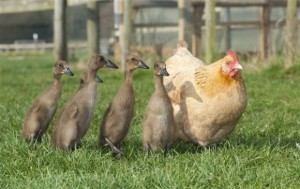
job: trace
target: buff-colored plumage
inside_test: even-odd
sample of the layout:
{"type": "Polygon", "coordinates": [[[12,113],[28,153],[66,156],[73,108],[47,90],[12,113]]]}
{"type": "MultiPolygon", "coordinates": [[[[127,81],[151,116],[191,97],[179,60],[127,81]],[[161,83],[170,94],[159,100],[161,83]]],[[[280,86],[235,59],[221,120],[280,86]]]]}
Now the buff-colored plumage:
{"type": "Polygon", "coordinates": [[[167,63],[166,61],[168,71],[171,77],[168,77],[164,78],[164,82],[165,81],[173,80],[171,79],[178,73],[184,72],[189,70],[194,69],[201,65],[204,65],[204,63],[200,60],[193,56],[188,49],[187,50],[186,44],[184,41],[180,41],[177,45],[177,49],[174,50],[174,55],[168,58],[167,63]]]}
{"type": "Polygon", "coordinates": [[[173,57],[169,58],[166,62],[167,68],[170,74],[173,68],[178,68],[180,61],[180,67],[184,67],[185,63],[191,68],[186,68],[181,71],[177,69],[176,73],[170,76],[164,80],[164,84],[172,101],[174,111],[174,115],[179,138],[186,141],[192,141],[202,146],[209,146],[220,142],[227,138],[229,134],[233,131],[246,107],[247,99],[246,89],[240,72],[238,69],[242,68],[237,59],[233,51],[230,51],[228,55],[214,63],[207,65],[202,65],[196,66],[202,61],[198,60],[193,63],[190,62],[186,63],[185,60],[197,59],[190,54],[179,56],[175,54],[182,50],[186,51],[185,47],[179,47],[173,57]],[[178,57],[174,63],[174,56],[178,57]],[[234,68],[232,71],[230,68],[234,68]]]}

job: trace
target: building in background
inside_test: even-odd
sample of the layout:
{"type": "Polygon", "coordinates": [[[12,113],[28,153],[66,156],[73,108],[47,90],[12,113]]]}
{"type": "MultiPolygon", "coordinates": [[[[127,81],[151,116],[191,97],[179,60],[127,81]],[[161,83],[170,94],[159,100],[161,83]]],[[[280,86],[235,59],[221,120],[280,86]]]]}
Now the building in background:
{"type": "MultiPolygon", "coordinates": [[[[153,47],[161,44],[165,48],[175,48],[178,38],[178,9],[176,0],[166,0],[162,1],[156,0],[132,0],[133,7],[132,12],[132,45],[139,46],[153,47]]],[[[216,41],[219,52],[224,52],[229,47],[237,50],[241,52],[255,52],[259,51],[259,35],[260,25],[249,27],[238,26],[230,27],[229,33],[224,32],[226,28],[220,23],[229,22],[259,22],[260,18],[260,11],[259,7],[236,8],[228,8],[216,7],[216,41]]],[[[34,33],[38,34],[38,40],[42,40],[49,44],[53,41],[53,10],[49,9],[26,12],[6,13],[2,13],[0,8],[0,44],[32,41],[34,33]]],[[[78,4],[68,7],[67,17],[67,30],[69,42],[86,42],[86,22],[87,14],[85,2],[84,0],[72,0],[78,4]]],[[[117,33],[114,27],[114,1],[110,0],[102,0],[99,5],[100,25],[100,49],[101,53],[107,53],[109,48],[109,39],[115,38],[117,33]]],[[[286,7],[273,7],[271,14],[271,19],[274,23],[271,28],[270,34],[270,51],[275,52],[282,50],[284,37],[283,30],[286,7]]],[[[186,0],[186,9],[184,13],[187,22],[185,35],[185,39],[191,46],[192,26],[193,19],[192,14],[192,0],[186,0]]],[[[0,0],[0,6],[3,1],[20,2],[15,0],[0,0]]],[[[202,38],[205,39],[205,31],[203,26],[202,31],[202,38]]],[[[298,7],[298,18],[300,21],[300,10],[298,7]]],[[[205,45],[202,39],[201,47],[205,45]]],[[[50,2],[52,1],[46,0],[44,2],[50,2]]]]}

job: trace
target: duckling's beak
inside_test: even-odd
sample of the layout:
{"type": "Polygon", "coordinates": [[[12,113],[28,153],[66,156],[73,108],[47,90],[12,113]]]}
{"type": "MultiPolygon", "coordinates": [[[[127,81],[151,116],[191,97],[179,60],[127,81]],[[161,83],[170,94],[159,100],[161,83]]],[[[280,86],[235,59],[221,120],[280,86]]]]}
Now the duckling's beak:
{"type": "Polygon", "coordinates": [[[73,76],[74,75],[72,71],[71,71],[69,67],[64,67],[63,73],[68,75],[73,76]]]}
{"type": "Polygon", "coordinates": [[[149,68],[143,61],[139,61],[138,66],[138,68],[146,69],[150,69],[149,68]]]}
{"type": "Polygon", "coordinates": [[[97,74],[96,76],[96,82],[99,83],[103,83],[103,81],[97,74]]]}
{"type": "Polygon", "coordinates": [[[160,72],[162,76],[169,76],[169,74],[166,69],[167,68],[165,68],[161,69],[161,72],[160,72]]]}
{"type": "Polygon", "coordinates": [[[106,67],[117,69],[118,69],[118,66],[114,64],[114,63],[107,59],[106,63],[106,67]]]}

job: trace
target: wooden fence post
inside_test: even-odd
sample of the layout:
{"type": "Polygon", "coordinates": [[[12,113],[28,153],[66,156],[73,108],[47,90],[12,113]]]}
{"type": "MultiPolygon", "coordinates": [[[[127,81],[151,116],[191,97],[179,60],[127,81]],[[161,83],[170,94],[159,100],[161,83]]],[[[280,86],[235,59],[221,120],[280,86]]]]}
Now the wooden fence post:
{"type": "Polygon", "coordinates": [[[121,58],[121,64],[120,68],[122,72],[123,71],[125,70],[125,66],[126,56],[124,51],[125,43],[125,37],[124,20],[124,1],[122,0],[118,0],[118,5],[119,21],[119,39],[121,58]]]}
{"type": "Polygon", "coordinates": [[[126,58],[127,58],[130,48],[131,28],[131,0],[119,0],[118,2],[119,4],[118,9],[120,17],[119,18],[119,41],[120,45],[121,61],[121,71],[124,71],[125,69],[126,58]]]}
{"type": "MultiPolygon", "coordinates": [[[[132,8],[131,4],[131,0],[125,0],[124,3],[124,15],[123,19],[124,27],[124,40],[122,52],[122,57],[124,64],[125,65],[126,59],[130,51],[131,41],[131,8],[132,8]]],[[[125,70],[125,66],[124,67],[125,70]]]]}
{"type": "MultiPolygon", "coordinates": [[[[224,27],[224,45],[225,51],[226,51],[231,48],[231,26],[229,24],[225,26],[224,27]]],[[[228,23],[229,23],[230,23],[231,19],[230,12],[231,11],[229,7],[226,7],[225,10],[225,15],[226,15],[224,20],[228,23]]]]}
{"type": "Polygon", "coordinates": [[[86,7],[87,5],[87,38],[88,44],[87,42],[88,53],[89,57],[90,57],[95,54],[99,54],[99,11],[98,2],[96,2],[90,1],[92,2],[87,2],[86,7]]]}
{"type": "Polygon", "coordinates": [[[67,0],[55,0],[54,5],[54,55],[55,59],[58,59],[68,61],[68,57],[66,28],[66,14],[67,4],[67,0]]]}
{"type": "Polygon", "coordinates": [[[261,8],[261,12],[260,35],[260,45],[261,57],[263,60],[267,60],[268,56],[269,44],[269,39],[268,41],[269,36],[270,26],[270,19],[271,7],[270,5],[266,5],[261,8]]]}
{"type": "Polygon", "coordinates": [[[297,20],[297,1],[295,0],[287,0],[287,12],[286,19],[285,38],[284,42],[285,44],[284,48],[285,60],[285,67],[287,68],[291,66],[292,66],[294,58],[295,58],[297,51],[297,39],[298,41],[297,32],[297,25],[298,27],[297,20]]]}
{"type": "Polygon", "coordinates": [[[184,13],[185,5],[185,0],[177,0],[179,17],[178,22],[178,40],[185,40],[185,17],[184,13]]]}
{"type": "Polygon", "coordinates": [[[206,31],[205,50],[205,60],[207,63],[211,63],[215,53],[215,0],[205,0],[205,27],[206,31]]]}
{"type": "Polygon", "coordinates": [[[193,10],[193,26],[192,43],[192,54],[198,58],[201,50],[201,42],[202,22],[202,18],[203,14],[204,6],[195,6],[193,10]]]}

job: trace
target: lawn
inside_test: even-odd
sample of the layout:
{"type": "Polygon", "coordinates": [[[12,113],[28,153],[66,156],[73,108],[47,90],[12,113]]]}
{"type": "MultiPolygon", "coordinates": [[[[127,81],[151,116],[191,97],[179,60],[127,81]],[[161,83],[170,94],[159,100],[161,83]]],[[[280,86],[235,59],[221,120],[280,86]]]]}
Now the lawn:
{"type": "MultiPolygon", "coordinates": [[[[296,145],[300,140],[300,66],[295,66],[288,70],[283,70],[279,65],[255,72],[248,72],[244,69],[243,74],[248,94],[248,105],[235,130],[225,142],[218,146],[204,150],[191,143],[178,142],[174,146],[170,154],[166,156],[162,153],[148,155],[144,154],[141,142],[141,125],[144,109],[153,90],[152,72],[148,70],[137,70],[134,74],[134,83],[136,98],[136,109],[129,134],[123,144],[124,158],[116,160],[109,151],[101,151],[97,148],[98,128],[105,109],[120,85],[123,75],[120,71],[103,69],[98,72],[105,83],[98,85],[98,100],[89,130],[83,141],[83,146],[70,154],[53,148],[50,144],[50,138],[56,117],[52,121],[50,127],[41,144],[29,145],[22,140],[20,133],[25,113],[31,103],[51,82],[52,75],[51,70],[53,59],[51,55],[15,57],[0,57],[0,118],[1,122],[0,145],[0,188],[244,188],[300,188],[300,149],[296,145]]],[[[64,75],[62,79],[63,91],[57,114],[61,109],[63,104],[78,87],[81,70],[76,69],[75,60],[70,63],[75,76],[71,77],[64,75]]],[[[152,65],[153,60],[147,58],[146,63],[152,65]]],[[[242,62],[242,65],[251,64],[242,62]]]]}

